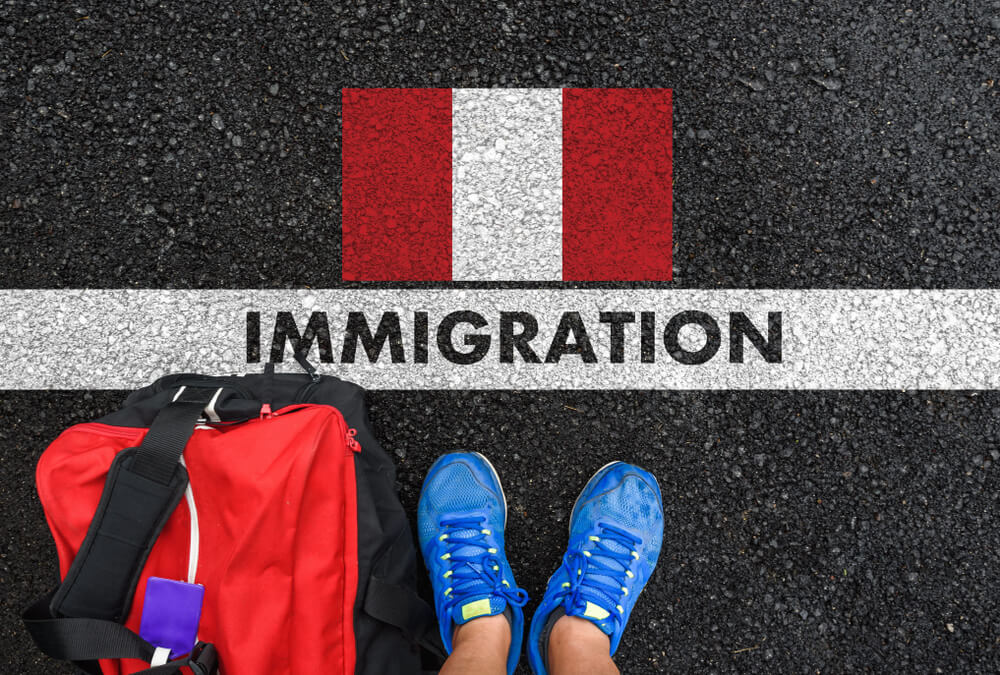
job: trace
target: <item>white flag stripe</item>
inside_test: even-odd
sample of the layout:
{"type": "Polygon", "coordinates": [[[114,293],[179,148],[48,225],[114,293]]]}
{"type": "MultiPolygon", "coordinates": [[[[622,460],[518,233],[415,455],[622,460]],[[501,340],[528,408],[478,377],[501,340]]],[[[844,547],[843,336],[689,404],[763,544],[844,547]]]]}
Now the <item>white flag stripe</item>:
{"type": "MultiPolygon", "coordinates": [[[[260,312],[261,357],[267,361],[277,311],[291,311],[302,331],[313,312],[326,312],[335,362],[320,364],[315,343],[311,356],[321,370],[379,389],[1000,389],[1000,290],[791,291],[709,290],[435,290],[361,289],[296,291],[215,290],[0,290],[0,350],[0,386],[7,389],[132,389],[170,372],[236,373],[261,371],[261,364],[246,364],[246,312],[260,312]],[[663,332],[671,316],[686,310],[704,311],[720,324],[719,353],[700,366],[675,362],[664,347],[663,332]],[[373,333],[385,312],[398,312],[405,363],[392,363],[388,339],[377,362],[371,363],[359,345],[354,363],[341,363],[347,312],[364,312],[373,333]],[[781,363],[767,363],[744,338],[744,363],[730,363],[729,346],[730,312],[743,312],[766,335],[768,312],[782,312],[781,363]],[[457,324],[451,339],[457,351],[470,351],[466,335],[490,335],[490,346],[482,360],[460,366],[444,358],[436,340],[442,317],[464,309],[481,314],[489,324],[475,331],[469,324],[457,324]],[[538,337],[528,343],[543,363],[526,363],[515,350],[513,364],[501,361],[499,318],[502,311],[530,312],[538,322],[538,337]],[[578,312],[588,331],[597,362],[585,364],[578,354],[563,355],[557,364],[543,362],[564,312],[578,312]],[[598,319],[606,311],[635,312],[635,322],[624,324],[623,364],[610,360],[611,326],[598,319]],[[640,312],[656,312],[655,363],[640,362],[640,312]],[[414,363],[414,311],[428,312],[428,363],[414,363]]],[[[705,340],[696,327],[681,330],[682,348],[696,351],[705,340]]],[[[298,371],[287,346],[281,371],[298,371]]]]}
{"type": "Polygon", "coordinates": [[[454,89],[453,94],[453,155],[452,276],[453,280],[561,280],[562,273],[562,94],[560,89],[454,89]]]}

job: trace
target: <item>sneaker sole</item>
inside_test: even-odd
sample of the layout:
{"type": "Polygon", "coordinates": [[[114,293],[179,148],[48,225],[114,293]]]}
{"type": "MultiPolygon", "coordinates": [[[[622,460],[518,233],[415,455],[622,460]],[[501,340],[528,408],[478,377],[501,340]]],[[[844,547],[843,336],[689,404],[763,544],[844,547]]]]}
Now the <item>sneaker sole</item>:
{"type": "Polygon", "coordinates": [[[504,490],[497,471],[493,465],[487,457],[481,453],[474,451],[471,454],[477,455],[484,461],[491,471],[495,479],[497,484],[500,488],[501,496],[504,508],[504,529],[506,529],[507,517],[507,502],[504,490]]]}

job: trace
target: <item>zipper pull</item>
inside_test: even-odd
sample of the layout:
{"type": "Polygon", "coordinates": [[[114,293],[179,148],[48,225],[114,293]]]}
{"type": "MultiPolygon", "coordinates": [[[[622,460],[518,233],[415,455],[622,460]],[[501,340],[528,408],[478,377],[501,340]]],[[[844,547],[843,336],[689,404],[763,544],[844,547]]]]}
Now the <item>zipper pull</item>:
{"type": "Polygon", "coordinates": [[[272,418],[273,414],[269,403],[263,403],[260,410],[259,420],[267,419],[272,418]]]}
{"type": "Polygon", "coordinates": [[[310,377],[312,382],[316,383],[320,381],[321,377],[318,373],[316,368],[308,361],[304,352],[296,351],[294,353],[294,357],[297,362],[307,373],[310,377]]]}
{"type": "Polygon", "coordinates": [[[346,438],[348,446],[353,452],[358,453],[361,451],[361,446],[355,438],[357,430],[353,428],[349,428],[347,431],[346,438]]]}

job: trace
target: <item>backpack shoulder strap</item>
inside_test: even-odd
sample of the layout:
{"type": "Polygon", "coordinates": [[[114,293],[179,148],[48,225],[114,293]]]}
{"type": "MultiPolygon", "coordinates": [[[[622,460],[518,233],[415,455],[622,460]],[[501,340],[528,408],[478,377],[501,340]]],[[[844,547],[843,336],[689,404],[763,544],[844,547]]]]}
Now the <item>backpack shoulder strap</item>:
{"type": "MultiPolygon", "coordinates": [[[[53,658],[73,661],[87,672],[100,672],[95,659],[108,658],[135,658],[150,661],[154,647],[121,624],[131,608],[134,591],[146,560],[157,538],[183,495],[188,482],[187,472],[180,463],[181,455],[214,391],[194,388],[182,391],[174,401],[160,410],[139,447],[121,451],[112,463],[98,507],[84,540],[63,582],[54,592],[38,600],[23,616],[27,628],[40,649],[53,658]]],[[[166,666],[159,666],[154,672],[167,674],[166,666]]]]}
{"type": "Polygon", "coordinates": [[[112,464],[99,505],[85,538],[62,584],[52,599],[51,609],[54,616],[97,618],[121,622],[127,616],[136,584],[151,548],[183,495],[189,479],[179,460],[196,424],[213,392],[206,389],[189,389],[159,412],[139,447],[119,453],[112,464]]]}

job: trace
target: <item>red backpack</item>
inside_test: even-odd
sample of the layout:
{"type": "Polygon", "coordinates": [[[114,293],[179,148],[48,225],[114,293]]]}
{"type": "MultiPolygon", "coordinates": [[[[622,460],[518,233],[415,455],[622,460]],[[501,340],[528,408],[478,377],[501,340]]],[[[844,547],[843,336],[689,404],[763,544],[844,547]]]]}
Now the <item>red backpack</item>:
{"type": "Polygon", "coordinates": [[[239,377],[167,376],[129,396],[122,409],[96,421],[67,428],[44,452],[37,467],[38,492],[58,551],[62,584],[25,611],[25,623],[37,645],[51,657],[72,661],[88,672],[103,675],[194,673],[198,675],[409,673],[421,671],[421,646],[440,658],[442,651],[432,610],[415,591],[415,550],[408,522],[396,495],[394,466],[370,432],[361,388],[317,373],[301,358],[310,375],[275,375],[270,365],[264,374],[239,377]]]}

